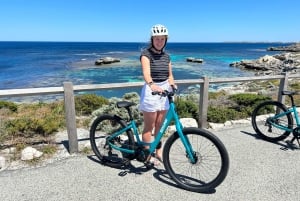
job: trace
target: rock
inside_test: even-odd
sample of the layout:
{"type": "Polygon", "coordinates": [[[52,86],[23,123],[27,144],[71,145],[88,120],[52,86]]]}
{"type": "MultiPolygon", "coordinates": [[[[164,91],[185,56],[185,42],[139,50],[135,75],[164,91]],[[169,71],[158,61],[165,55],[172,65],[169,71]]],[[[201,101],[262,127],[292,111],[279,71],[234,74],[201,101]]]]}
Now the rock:
{"type": "Polygon", "coordinates": [[[241,69],[257,71],[260,76],[262,74],[267,75],[271,75],[269,74],[277,75],[283,73],[283,72],[298,73],[300,72],[300,54],[298,53],[286,53],[282,54],[278,54],[272,56],[266,55],[256,60],[244,60],[237,62],[231,63],[230,66],[233,67],[241,68],[241,69]]]}
{"type": "MultiPolygon", "coordinates": [[[[198,124],[196,120],[193,118],[180,118],[180,122],[182,123],[183,127],[197,127],[198,129],[198,124]]],[[[173,126],[169,126],[166,131],[166,136],[170,136],[169,135],[174,133],[176,129],[175,130],[175,125],[171,125],[173,126]]]]}
{"type": "Polygon", "coordinates": [[[188,62],[201,63],[203,63],[203,59],[191,57],[189,57],[185,60],[188,62]]]}
{"type": "Polygon", "coordinates": [[[102,65],[103,63],[103,59],[99,59],[95,61],[95,65],[102,65]]]}
{"type": "Polygon", "coordinates": [[[297,43],[287,46],[271,47],[267,48],[268,51],[281,51],[296,52],[300,52],[300,43],[297,43]]]}
{"type": "Polygon", "coordinates": [[[2,156],[0,156],[0,170],[1,170],[5,169],[6,163],[6,159],[2,156]]]}
{"type": "Polygon", "coordinates": [[[43,153],[39,151],[34,148],[30,147],[26,147],[26,148],[22,150],[21,155],[21,160],[32,160],[32,159],[41,157],[43,154],[43,153]]]}
{"type": "Polygon", "coordinates": [[[209,122],[209,128],[213,129],[214,130],[218,130],[224,128],[225,125],[222,123],[215,123],[209,122]]]}
{"type": "Polygon", "coordinates": [[[119,58],[107,57],[103,57],[105,58],[101,58],[95,61],[95,65],[109,64],[117,62],[120,62],[120,59],[119,58]]]}
{"type": "Polygon", "coordinates": [[[296,43],[288,46],[276,47],[271,47],[266,50],[271,51],[287,51],[287,53],[279,54],[271,56],[267,55],[264,56],[256,60],[244,60],[237,62],[231,63],[230,66],[235,67],[241,68],[241,69],[258,71],[257,75],[269,75],[274,74],[272,75],[282,74],[283,72],[296,73],[300,73],[300,43],[296,43]]]}
{"type": "Polygon", "coordinates": [[[194,118],[180,118],[180,122],[182,123],[183,127],[198,127],[198,123],[197,122],[194,118]]]}

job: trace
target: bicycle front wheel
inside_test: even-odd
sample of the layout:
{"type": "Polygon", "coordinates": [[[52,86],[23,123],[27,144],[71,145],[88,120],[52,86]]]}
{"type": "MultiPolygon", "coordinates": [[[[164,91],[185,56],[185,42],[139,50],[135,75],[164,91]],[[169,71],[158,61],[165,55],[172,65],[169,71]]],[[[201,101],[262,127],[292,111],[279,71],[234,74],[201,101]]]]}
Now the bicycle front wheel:
{"type": "MultiPolygon", "coordinates": [[[[111,167],[119,168],[123,166],[128,164],[129,160],[131,160],[134,156],[134,154],[128,154],[112,148],[108,142],[108,138],[113,134],[122,129],[126,127],[126,123],[119,117],[114,115],[103,115],[96,118],[91,126],[90,131],[90,141],[92,149],[95,154],[103,164],[107,165],[111,167]]],[[[109,142],[118,147],[126,149],[134,150],[134,140],[133,135],[131,130],[127,130],[122,133],[114,138],[109,140],[109,142]]]]}
{"type": "Polygon", "coordinates": [[[284,139],[291,133],[285,129],[291,129],[293,126],[293,119],[291,113],[286,113],[286,114],[276,117],[274,116],[278,114],[287,112],[289,110],[282,103],[275,101],[267,101],[260,104],[253,110],[252,115],[252,126],[255,131],[262,139],[273,142],[279,141],[284,139]],[[275,124],[279,126],[284,129],[282,129],[273,126],[275,124]]]}
{"type": "Polygon", "coordinates": [[[221,141],[214,135],[208,131],[197,128],[183,128],[183,134],[188,140],[194,153],[195,163],[192,163],[188,156],[185,148],[177,132],[170,136],[166,142],[163,151],[163,160],[166,171],[167,171],[172,179],[181,187],[187,190],[197,192],[207,192],[213,189],[223,182],[223,181],[227,175],[229,167],[229,158],[227,150],[221,141]]]}

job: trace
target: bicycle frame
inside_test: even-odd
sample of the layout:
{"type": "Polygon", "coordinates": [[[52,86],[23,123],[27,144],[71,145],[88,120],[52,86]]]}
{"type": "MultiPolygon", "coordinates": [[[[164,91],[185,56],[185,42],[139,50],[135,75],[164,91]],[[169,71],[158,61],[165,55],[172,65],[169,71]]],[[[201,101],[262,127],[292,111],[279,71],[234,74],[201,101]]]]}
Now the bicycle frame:
{"type": "Polygon", "coordinates": [[[183,127],[180,121],[177,113],[175,109],[175,105],[173,101],[171,102],[170,103],[170,107],[167,113],[160,129],[158,133],[155,138],[155,140],[150,143],[146,143],[144,142],[140,139],[138,130],[135,121],[133,120],[128,123],[127,126],[120,130],[115,133],[108,138],[108,142],[109,144],[112,148],[126,153],[133,154],[135,153],[135,150],[132,150],[115,146],[114,144],[110,143],[110,139],[112,139],[116,137],[129,130],[133,130],[138,145],[141,146],[149,146],[149,150],[150,154],[154,152],[156,148],[164,134],[173,119],[175,122],[175,126],[178,134],[186,150],[186,152],[190,159],[193,164],[195,162],[194,153],[194,152],[187,137],[186,138],[182,131],[183,127]]]}
{"type": "MultiPolygon", "coordinates": [[[[298,115],[297,108],[296,106],[293,106],[290,108],[285,112],[280,113],[274,116],[269,118],[269,119],[273,120],[273,119],[275,120],[279,118],[288,114],[291,114],[292,112],[294,119],[295,117],[296,124],[299,128],[300,124],[300,119],[298,115]]],[[[293,128],[289,128],[285,126],[279,125],[281,124],[274,123],[270,121],[267,122],[269,123],[273,126],[282,130],[289,131],[287,132],[292,132],[293,130],[293,128]]]]}

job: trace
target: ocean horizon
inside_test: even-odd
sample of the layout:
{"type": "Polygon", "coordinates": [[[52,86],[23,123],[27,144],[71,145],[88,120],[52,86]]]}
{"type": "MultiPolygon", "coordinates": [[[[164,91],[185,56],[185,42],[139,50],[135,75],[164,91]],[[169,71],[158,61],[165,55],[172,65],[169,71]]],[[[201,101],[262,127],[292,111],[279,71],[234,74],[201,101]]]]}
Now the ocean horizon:
{"type": "MultiPolygon", "coordinates": [[[[139,60],[141,50],[148,47],[148,43],[136,42],[53,42],[3,41],[0,44],[0,90],[9,89],[31,88],[40,87],[53,87],[62,86],[63,82],[70,81],[75,85],[88,84],[103,84],[112,83],[135,82],[143,81],[141,66],[139,60]],[[95,65],[96,60],[105,57],[110,57],[119,58],[120,62],[102,65],[95,65]]],[[[171,55],[171,58],[175,80],[188,79],[197,79],[205,76],[210,78],[219,77],[242,77],[253,76],[255,72],[245,71],[229,66],[230,63],[248,59],[257,59],[265,55],[269,55],[278,54],[278,52],[268,52],[267,48],[272,47],[289,45],[292,43],[272,42],[199,42],[194,43],[176,42],[169,42],[166,47],[166,51],[171,55]],[[187,57],[191,57],[203,59],[204,63],[193,63],[185,61],[187,57]]],[[[122,97],[127,90],[103,90],[98,94],[108,97],[122,97]]]]}

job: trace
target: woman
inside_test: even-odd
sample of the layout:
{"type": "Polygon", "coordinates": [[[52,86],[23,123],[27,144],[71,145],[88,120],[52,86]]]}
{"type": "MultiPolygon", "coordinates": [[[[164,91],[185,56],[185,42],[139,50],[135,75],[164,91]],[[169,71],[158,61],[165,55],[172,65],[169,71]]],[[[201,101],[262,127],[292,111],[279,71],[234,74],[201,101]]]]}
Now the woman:
{"type": "MultiPolygon", "coordinates": [[[[165,90],[170,90],[172,85],[175,87],[171,64],[170,57],[164,50],[167,42],[168,36],[168,31],[166,27],[162,25],[158,24],[152,27],[151,32],[151,40],[150,47],[146,49],[141,53],[140,60],[141,62],[143,75],[145,82],[141,92],[140,109],[142,111],[144,119],[144,128],[142,138],[144,142],[150,143],[152,140],[152,135],[156,136],[158,132],[166,114],[167,110],[169,109],[169,105],[167,97],[163,97],[156,95],[151,94],[152,91],[156,91],[161,92],[165,90]]],[[[162,147],[161,142],[157,147],[155,154],[155,158],[162,162],[162,147]]],[[[152,161],[157,165],[157,161],[152,161]]]]}

